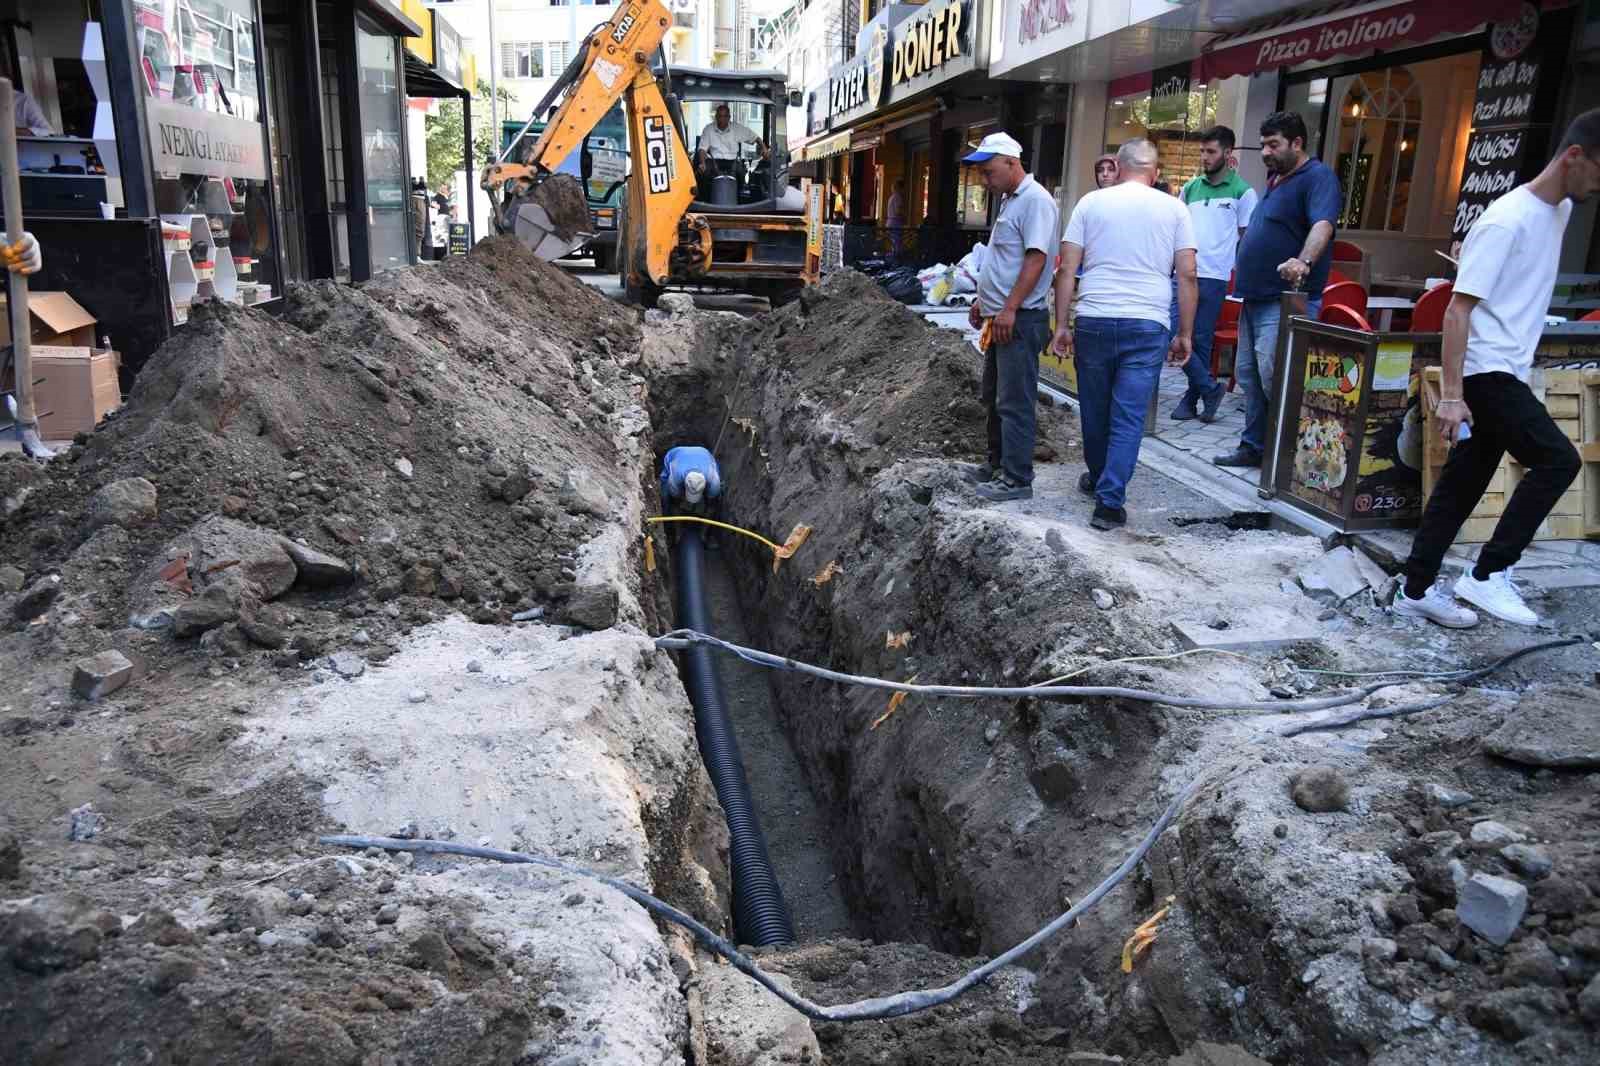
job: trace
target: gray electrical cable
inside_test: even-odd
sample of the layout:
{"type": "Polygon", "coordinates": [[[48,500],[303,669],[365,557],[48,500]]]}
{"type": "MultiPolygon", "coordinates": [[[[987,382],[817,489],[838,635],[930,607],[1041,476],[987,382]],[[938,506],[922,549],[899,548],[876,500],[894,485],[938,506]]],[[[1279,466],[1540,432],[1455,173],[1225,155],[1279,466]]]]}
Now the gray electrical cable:
{"type": "Polygon", "coordinates": [[[721,957],[808,1018],[828,1022],[854,1022],[898,1017],[951,1002],[1007,965],[1019,959],[1093,908],[1136,867],[1196,790],[1201,780],[1197,776],[1173,799],[1137,847],[1133,849],[1120,865],[1075,905],[1017,945],[950,984],[934,989],[912,990],[835,1006],[821,1006],[783,987],[731,943],[694,918],[625,881],[539,856],[443,841],[345,835],[319,836],[321,844],[362,849],[369,847],[427,853],[453,854],[518,864],[531,864],[605,883],[664,919],[688,929],[706,948],[721,957]]]}
{"type": "MultiPolygon", "coordinates": [[[[1257,701],[1207,699],[1115,686],[956,686],[899,682],[831,670],[736,644],[693,630],[677,629],[654,639],[658,649],[679,650],[705,644],[759,666],[805,674],[841,683],[919,695],[964,698],[1031,698],[1054,697],[1126,699],[1197,710],[1239,710],[1265,714],[1301,713],[1354,705],[1383,689],[1411,683],[1411,679],[1380,681],[1335,695],[1310,699],[1257,701]]],[[[1530,646],[1507,655],[1484,667],[1452,674],[1442,679],[1463,684],[1494,672],[1516,660],[1541,651],[1583,643],[1588,638],[1574,637],[1530,646]]]]}

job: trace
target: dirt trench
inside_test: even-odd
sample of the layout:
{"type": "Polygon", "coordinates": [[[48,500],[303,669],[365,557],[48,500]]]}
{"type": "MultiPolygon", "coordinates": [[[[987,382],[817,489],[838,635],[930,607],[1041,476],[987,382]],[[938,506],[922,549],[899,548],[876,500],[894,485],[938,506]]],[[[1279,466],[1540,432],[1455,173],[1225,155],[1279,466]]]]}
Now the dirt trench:
{"type": "MultiPolygon", "coordinates": [[[[779,709],[814,795],[835,824],[834,855],[858,929],[894,954],[919,945],[938,965],[900,971],[903,981],[956,972],[955,957],[996,954],[1045,924],[1118,864],[1181,787],[1198,775],[1206,784],[1146,862],[1075,928],[1035,953],[1017,1018],[925,1020],[926,1033],[948,1025],[946,1044],[914,1050],[914,1026],[818,1027],[828,1053],[845,1061],[966,1062],[961,1026],[977,1024],[991,1061],[1028,1061],[1044,1047],[1160,1064],[1206,1043],[1237,1045],[1274,1062],[1578,1062],[1595,1034],[1597,878],[1593,829],[1556,832],[1549,819],[1594,809],[1591,775],[1521,767],[1487,755],[1472,742],[1517,714],[1520,689],[1536,704],[1556,681],[1593,674],[1593,653],[1577,648],[1521,663],[1439,715],[1392,729],[1382,723],[1285,742],[1269,733],[1289,717],[1245,718],[1109,700],[904,700],[784,672],[771,679],[779,709]],[[1530,919],[1505,949],[1485,943],[1458,922],[1456,872],[1514,876],[1532,885],[1530,919]],[[1561,857],[1555,890],[1474,838],[1474,825],[1499,817],[1561,857]],[[1336,813],[1312,814],[1291,800],[1291,778],[1311,766],[1333,767],[1352,795],[1336,813]],[[1123,942],[1172,897],[1155,944],[1123,974],[1123,942]],[[1436,797],[1473,780],[1471,804],[1445,809],[1436,797]]],[[[748,623],[762,648],[838,670],[897,679],[1023,685],[1090,668],[1079,681],[1264,700],[1332,687],[1308,668],[1371,668],[1385,657],[1455,663],[1528,642],[1521,634],[1492,629],[1449,644],[1370,607],[1334,613],[1287,585],[1323,546],[1291,533],[1182,521],[1103,537],[1059,504],[980,507],[953,463],[983,458],[974,358],[958,336],[936,331],[848,274],[781,311],[748,322],[670,301],[646,320],[644,373],[650,379],[658,445],[717,441],[726,492],[722,517],[780,540],[798,523],[813,527],[805,547],[773,574],[770,553],[736,539],[732,552],[748,623]],[[1107,663],[1180,651],[1174,622],[1312,629],[1317,637],[1273,654],[1107,663]]],[[[1067,487],[1075,477],[1075,419],[1041,408],[1041,483],[1067,487]]],[[[1554,618],[1593,628],[1594,611],[1574,595],[1549,604],[1554,618]]],[[[827,986],[831,999],[900,989],[859,971],[864,981],[827,986]]],[[[829,972],[804,950],[772,962],[797,974],[829,972]]],[[[1594,708],[1594,689],[1572,697],[1594,708]]]]}

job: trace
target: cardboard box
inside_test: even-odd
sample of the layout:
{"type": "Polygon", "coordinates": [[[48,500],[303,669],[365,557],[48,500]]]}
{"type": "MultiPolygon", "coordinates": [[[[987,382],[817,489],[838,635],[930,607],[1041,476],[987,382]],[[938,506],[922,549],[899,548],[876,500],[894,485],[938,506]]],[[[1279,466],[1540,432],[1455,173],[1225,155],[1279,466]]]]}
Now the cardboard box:
{"type": "MultiPolygon", "coordinates": [[[[32,323],[31,337],[34,344],[70,347],[94,347],[100,342],[96,332],[96,319],[66,292],[29,292],[28,306],[32,323]]],[[[0,294],[0,345],[11,344],[11,333],[8,300],[6,296],[0,294]]]]}
{"type": "Polygon", "coordinates": [[[35,390],[35,405],[39,415],[40,433],[45,440],[68,440],[78,433],[91,431],[105,415],[119,407],[121,402],[117,371],[119,356],[114,350],[96,350],[88,347],[36,346],[31,354],[35,380],[42,379],[35,390]]]}

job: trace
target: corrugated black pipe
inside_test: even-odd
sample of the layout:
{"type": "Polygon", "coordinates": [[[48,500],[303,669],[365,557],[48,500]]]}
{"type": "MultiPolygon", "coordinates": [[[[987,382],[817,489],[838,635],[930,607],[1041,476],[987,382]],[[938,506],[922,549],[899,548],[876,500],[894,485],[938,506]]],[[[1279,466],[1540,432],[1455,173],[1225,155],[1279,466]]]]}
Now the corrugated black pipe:
{"type": "MultiPolygon", "coordinates": [[[[692,647],[681,653],[681,672],[694,708],[699,749],[726,816],[729,831],[735,931],[739,942],[760,946],[795,942],[791,917],[769,857],[766,841],[757,817],[733,727],[726,708],[717,662],[710,647],[692,647]]],[[[679,626],[712,633],[704,573],[704,543],[698,527],[680,531],[675,548],[677,614],[679,626]]]]}

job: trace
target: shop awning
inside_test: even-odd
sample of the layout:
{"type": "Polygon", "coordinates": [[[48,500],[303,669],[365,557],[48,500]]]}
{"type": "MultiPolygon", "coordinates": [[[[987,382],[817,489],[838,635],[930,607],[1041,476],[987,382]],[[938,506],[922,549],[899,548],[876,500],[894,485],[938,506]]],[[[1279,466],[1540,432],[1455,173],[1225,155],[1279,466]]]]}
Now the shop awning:
{"type": "Polygon", "coordinates": [[[829,157],[850,150],[852,131],[846,130],[810,141],[801,147],[799,158],[803,161],[813,161],[829,157]]]}
{"type": "Polygon", "coordinates": [[[406,51],[404,56],[406,84],[406,95],[415,98],[437,98],[442,97],[463,98],[469,95],[465,88],[452,82],[416,55],[406,51]]]}
{"type": "Polygon", "coordinates": [[[1253,73],[1312,62],[1418,45],[1444,34],[1467,32],[1483,22],[1513,19],[1519,15],[1523,0],[1405,0],[1337,6],[1314,16],[1274,22],[1220,38],[1210,43],[1196,64],[1199,77],[1205,80],[1253,73]]]}

